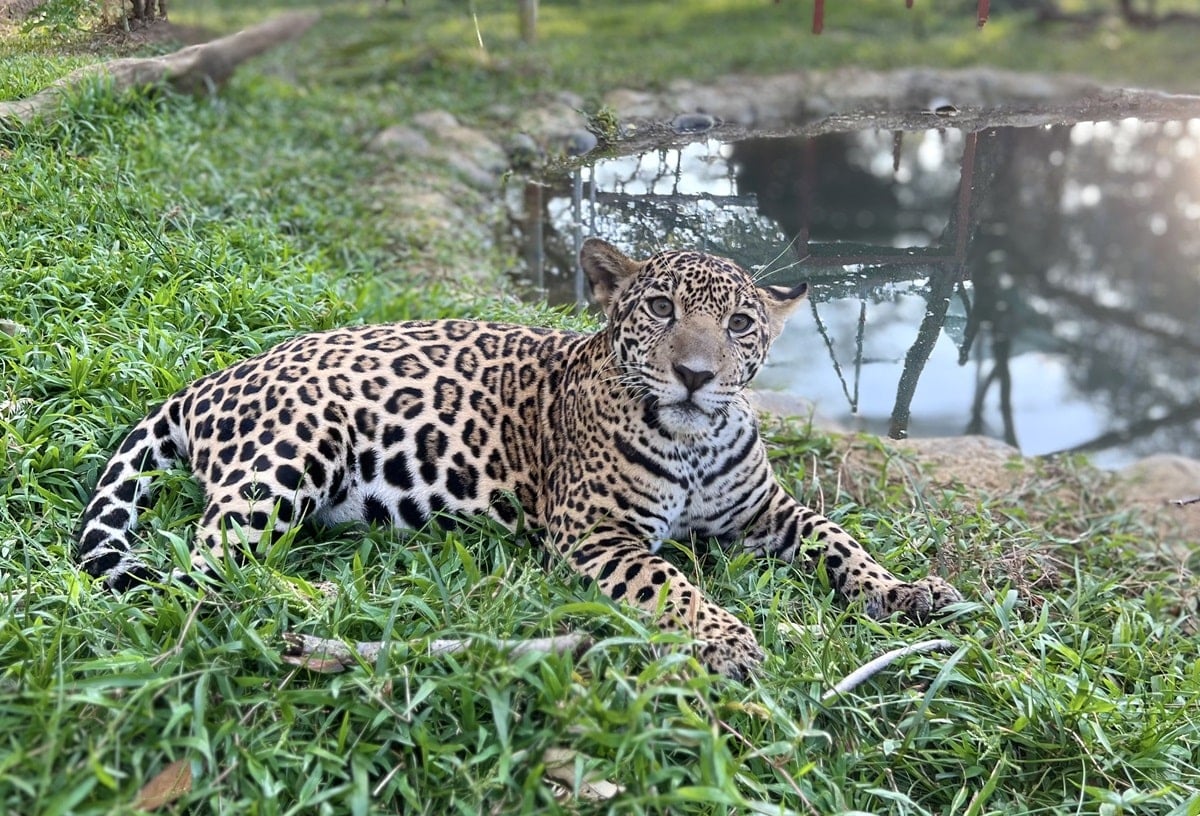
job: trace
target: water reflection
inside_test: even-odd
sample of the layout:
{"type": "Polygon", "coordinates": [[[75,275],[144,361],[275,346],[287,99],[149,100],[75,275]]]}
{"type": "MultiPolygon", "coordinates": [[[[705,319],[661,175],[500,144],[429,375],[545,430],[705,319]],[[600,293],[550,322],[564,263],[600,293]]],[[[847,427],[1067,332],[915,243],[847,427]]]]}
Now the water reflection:
{"type": "Polygon", "coordinates": [[[969,134],[945,128],[912,133],[866,132],[708,143],[600,163],[568,179],[537,186],[520,231],[541,254],[542,284],[552,301],[576,301],[573,249],[581,235],[596,233],[642,256],[664,247],[699,247],[728,256],[781,282],[804,279],[812,283],[812,322],[795,319],[778,344],[760,385],[784,388],[816,400],[821,411],[860,427],[897,436],[971,432],[996,435],[1032,454],[1088,449],[1104,464],[1118,464],[1141,454],[1166,450],[1200,457],[1200,121],[1155,123],[1127,120],[1032,128],[996,128],[969,134]]]}

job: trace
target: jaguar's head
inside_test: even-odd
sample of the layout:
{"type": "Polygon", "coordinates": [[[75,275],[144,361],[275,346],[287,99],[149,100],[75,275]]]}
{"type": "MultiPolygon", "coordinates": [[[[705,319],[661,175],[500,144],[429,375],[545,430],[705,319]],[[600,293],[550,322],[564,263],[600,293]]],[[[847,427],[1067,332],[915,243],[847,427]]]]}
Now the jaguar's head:
{"type": "Polygon", "coordinates": [[[678,433],[703,433],[726,410],[758,372],[790,313],[801,303],[808,287],[804,283],[792,288],[757,285],[751,275],[729,259],[688,251],[662,251],[643,261],[633,260],[603,240],[592,238],[583,243],[580,261],[590,281],[593,297],[609,318],[606,332],[623,384],[640,399],[650,400],[663,427],[678,433]]]}

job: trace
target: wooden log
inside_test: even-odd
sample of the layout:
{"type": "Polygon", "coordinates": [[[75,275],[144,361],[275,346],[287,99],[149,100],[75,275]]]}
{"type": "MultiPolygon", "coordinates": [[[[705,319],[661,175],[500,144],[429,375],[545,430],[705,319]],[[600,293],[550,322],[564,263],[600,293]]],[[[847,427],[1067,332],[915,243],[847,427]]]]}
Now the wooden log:
{"type": "Polygon", "coordinates": [[[234,34],[205,43],[194,45],[160,57],[118,59],[79,68],[26,99],[0,102],[0,120],[13,124],[27,125],[37,119],[52,120],[62,113],[65,102],[82,88],[98,80],[110,83],[115,93],[137,88],[161,86],[183,93],[210,92],[224,84],[241,63],[278,45],[301,36],[318,20],[316,12],[289,12],[234,34]]]}

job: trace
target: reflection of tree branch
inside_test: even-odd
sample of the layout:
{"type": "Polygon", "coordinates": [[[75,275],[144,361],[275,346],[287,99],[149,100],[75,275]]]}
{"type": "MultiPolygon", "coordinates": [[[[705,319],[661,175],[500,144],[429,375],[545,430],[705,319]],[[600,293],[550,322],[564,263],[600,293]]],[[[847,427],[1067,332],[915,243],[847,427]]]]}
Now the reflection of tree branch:
{"type": "Polygon", "coordinates": [[[807,246],[810,265],[843,267],[860,264],[886,264],[890,265],[919,264],[957,259],[956,250],[939,244],[928,247],[891,247],[851,241],[810,242],[807,246]]]}
{"type": "Polygon", "coordinates": [[[963,277],[974,228],[971,221],[972,207],[976,193],[990,188],[996,173],[996,140],[991,138],[980,139],[979,133],[971,132],[966,137],[956,204],[939,244],[944,245],[953,239],[953,260],[941,264],[930,280],[930,293],[925,315],[915,340],[906,355],[889,427],[889,437],[906,438],[911,406],[919,378],[944,325],[950,301],[959,280],[963,277]]]}
{"type": "Polygon", "coordinates": [[[1135,439],[1147,436],[1162,428],[1181,424],[1200,419],[1200,404],[1190,404],[1176,408],[1165,415],[1156,419],[1145,419],[1131,424],[1122,429],[1107,432],[1087,441],[1066,449],[1065,452],[1076,452],[1100,450],[1126,443],[1135,439]]]}
{"type": "Polygon", "coordinates": [[[930,292],[926,313],[914,342],[906,355],[904,368],[898,385],[896,402],[892,412],[889,428],[889,437],[898,439],[906,437],[911,405],[920,376],[944,324],[951,296],[961,269],[958,265],[946,264],[930,281],[930,292]]]}
{"type": "MultiPolygon", "coordinates": [[[[857,413],[858,408],[857,401],[857,378],[856,381],[855,394],[852,398],[833,345],[833,342],[825,326],[818,313],[816,300],[810,298],[809,302],[815,322],[829,354],[835,373],[838,378],[849,405],[851,413],[857,413]]],[[[857,360],[861,360],[861,344],[857,360]]]]}
{"type": "Polygon", "coordinates": [[[977,387],[975,396],[972,403],[971,416],[966,429],[966,434],[981,434],[983,430],[983,420],[982,416],[986,395],[998,373],[998,366],[994,365],[982,382],[977,387]]]}
{"type": "Polygon", "coordinates": [[[958,291],[967,319],[963,334],[963,339],[959,351],[958,363],[961,367],[966,364],[970,358],[970,353],[981,322],[980,315],[982,310],[974,308],[965,286],[960,282],[958,291]]]}
{"type": "Polygon", "coordinates": [[[668,193],[630,193],[596,190],[592,194],[593,182],[583,182],[584,193],[593,197],[597,203],[622,207],[629,206],[653,211],[657,209],[668,209],[673,211],[703,201],[721,206],[750,208],[758,205],[757,195],[719,195],[703,192],[688,194],[676,192],[668,193]]]}
{"type": "Polygon", "coordinates": [[[807,282],[813,287],[822,287],[827,291],[831,290],[838,294],[824,298],[828,300],[880,287],[905,282],[913,282],[934,277],[939,274],[940,264],[927,261],[918,266],[888,264],[860,269],[851,277],[842,265],[828,268],[823,265],[819,267],[789,265],[780,271],[798,269],[790,274],[772,273],[765,278],[768,282],[784,285],[793,285],[800,282],[807,282]]]}
{"type": "Polygon", "coordinates": [[[994,367],[998,372],[1000,387],[1000,408],[1004,430],[1004,438],[1006,443],[1014,447],[1019,448],[1015,432],[1011,398],[1012,388],[1011,371],[1009,365],[1011,343],[1007,340],[995,342],[994,354],[995,362],[994,367]]]}
{"type": "Polygon", "coordinates": [[[968,434],[980,434],[983,430],[983,421],[982,417],[985,399],[992,384],[998,380],[1000,388],[999,404],[1003,425],[1004,441],[1014,447],[1019,447],[1016,435],[1011,399],[1012,389],[1011,369],[1009,363],[1011,356],[1011,344],[1010,340],[993,338],[993,367],[982,383],[978,387],[973,401],[971,417],[967,429],[968,434]]]}
{"type": "Polygon", "coordinates": [[[1183,333],[1155,326],[1141,320],[1138,313],[1123,308],[1108,306],[1098,303],[1090,297],[1065,287],[1059,286],[1043,279],[1036,282],[1040,292],[1046,296],[1065,301],[1085,314],[1101,323],[1117,324],[1144,334],[1162,339],[1177,347],[1186,349],[1200,355],[1200,344],[1183,333]]]}

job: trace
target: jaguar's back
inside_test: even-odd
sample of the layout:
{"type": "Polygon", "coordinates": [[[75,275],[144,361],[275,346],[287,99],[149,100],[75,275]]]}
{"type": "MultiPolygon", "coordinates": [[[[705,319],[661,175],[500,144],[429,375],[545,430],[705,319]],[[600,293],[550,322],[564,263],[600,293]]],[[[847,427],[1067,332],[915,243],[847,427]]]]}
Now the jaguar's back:
{"type": "Polygon", "coordinates": [[[774,480],[744,391],[805,288],[759,287],[745,271],[728,260],[693,252],[664,252],[640,263],[591,238],[580,255],[595,296],[609,318],[603,330],[588,334],[461,320],[404,323],[341,329],[297,337],[240,364],[200,379],[170,398],[133,429],[107,466],[84,514],[77,552],[84,569],[118,590],[151,574],[130,549],[138,511],[150,498],[150,472],[187,460],[207,500],[192,551],[193,570],[201,571],[235,541],[234,555],[309,518],[321,522],[360,521],[416,527],[454,515],[485,513],[512,527],[518,518],[539,531],[549,548],[611,596],[660,613],[661,626],[688,629],[705,642],[700,655],[712,668],[739,675],[762,659],[754,637],[744,624],[706,599],[675,567],[654,553],[663,539],[700,536],[741,543],[756,554],[827,564],[834,585],[849,598],[864,598],[872,615],[901,611],[918,618],[958,596],[936,577],[906,585],[881,568],[844,530],[789,497],[774,480]]]}

